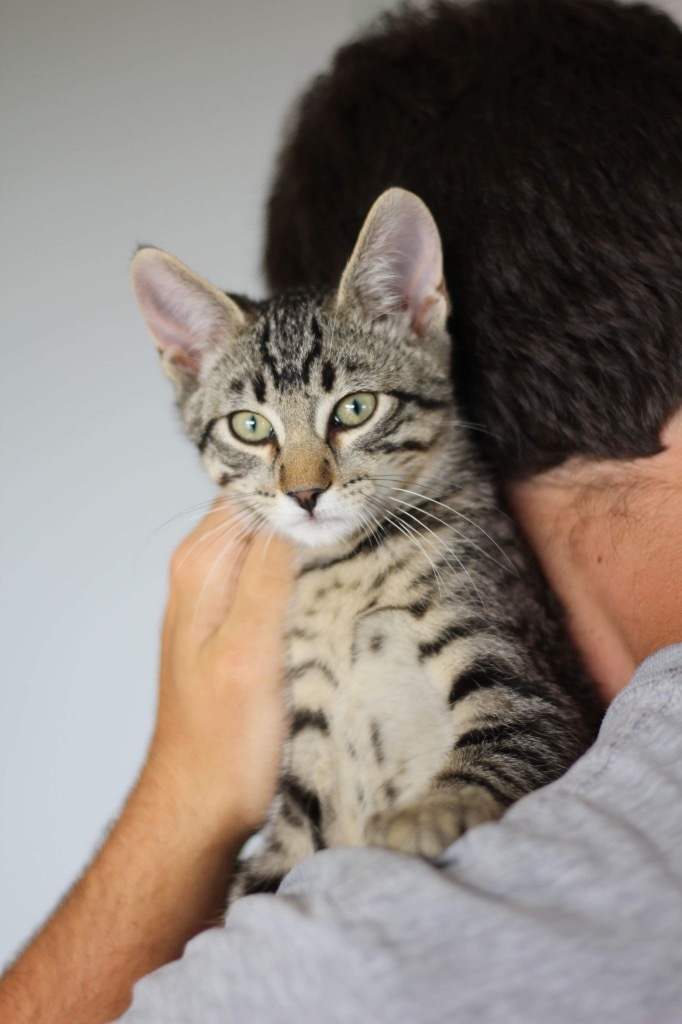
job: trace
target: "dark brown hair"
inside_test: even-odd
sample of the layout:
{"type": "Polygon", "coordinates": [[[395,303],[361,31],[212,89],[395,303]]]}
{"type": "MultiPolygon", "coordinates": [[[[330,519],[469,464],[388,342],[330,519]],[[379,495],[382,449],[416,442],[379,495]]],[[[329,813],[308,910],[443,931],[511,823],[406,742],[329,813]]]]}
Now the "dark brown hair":
{"type": "Polygon", "coordinates": [[[385,16],[371,32],[339,51],[329,72],[316,80],[296,109],[280,159],[270,200],[265,265],[270,287],[335,286],[369,206],[384,189],[395,184],[416,192],[431,208],[443,237],[446,279],[453,303],[451,322],[456,393],[466,418],[485,429],[477,438],[500,478],[522,477],[556,465],[571,456],[628,458],[656,453],[662,425],[682,402],[682,34],[669,18],[645,5],[622,6],[609,0],[481,0],[463,5],[436,3],[426,11],[408,10],[385,16]]]}

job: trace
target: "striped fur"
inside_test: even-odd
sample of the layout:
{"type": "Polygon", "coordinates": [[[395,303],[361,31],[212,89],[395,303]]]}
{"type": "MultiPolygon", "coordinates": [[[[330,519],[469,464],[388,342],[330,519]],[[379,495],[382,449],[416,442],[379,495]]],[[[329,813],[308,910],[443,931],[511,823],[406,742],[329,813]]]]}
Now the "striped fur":
{"type": "MultiPolygon", "coordinates": [[[[212,478],[221,485],[235,511],[224,548],[242,528],[274,528],[300,546],[300,566],[288,625],[288,695],[290,726],[279,785],[260,851],[239,870],[230,896],[275,890],[283,874],[306,855],[328,846],[378,844],[433,858],[470,826],[498,817],[514,800],[558,777],[590,744],[599,717],[593,694],[565,637],[560,612],[511,521],[497,507],[499,501],[458,419],[449,378],[450,342],[432,304],[421,304],[418,318],[410,310],[369,318],[356,300],[299,292],[241,305],[242,329],[218,343],[198,377],[174,370],[182,418],[212,478]],[[227,417],[236,410],[253,410],[271,421],[275,434],[267,444],[248,445],[231,434],[227,417]],[[333,411],[343,397],[360,392],[376,395],[377,409],[364,425],[346,430],[333,425],[333,411]],[[306,510],[292,497],[303,488],[319,488],[315,508],[306,510]]],[[[345,294],[353,291],[347,272],[345,294]]]]}

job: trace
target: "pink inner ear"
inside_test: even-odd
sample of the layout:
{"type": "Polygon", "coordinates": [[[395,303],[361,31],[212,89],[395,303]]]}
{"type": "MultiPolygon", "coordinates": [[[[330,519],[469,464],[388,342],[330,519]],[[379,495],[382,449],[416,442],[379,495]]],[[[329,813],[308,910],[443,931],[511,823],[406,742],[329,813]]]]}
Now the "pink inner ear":
{"type": "Polygon", "coordinates": [[[411,327],[419,335],[425,334],[436,306],[443,301],[445,293],[442,270],[442,258],[440,240],[435,224],[427,208],[414,196],[401,193],[391,196],[375,210],[378,221],[376,234],[369,247],[367,278],[372,277],[371,260],[384,271],[377,274],[377,283],[384,289],[383,304],[388,316],[391,308],[409,312],[411,327]]]}
{"type": "Polygon", "coordinates": [[[446,293],[444,280],[441,278],[441,283],[436,289],[425,294],[422,299],[419,305],[415,307],[412,316],[412,328],[419,337],[423,337],[427,334],[433,318],[438,312],[442,305],[447,303],[446,293]]]}
{"type": "Polygon", "coordinates": [[[149,315],[150,328],[153,321],[153,333],[158,345],[160,353],[167,352],[171,361],[194,373],[198,373],[204,346],[192,337],[190,333],[169,316],[164,314],[162,310],[155,308],[149,315]]]}
{"type": "Polygon", "coordinates": [[[161,352],[166,354],[166,359],[197,376],[204,357],[213,346],[218,329],[225,326],[227,316],[219,301],[211,292],[210,287],[166,254],[155,250],[143,250],[133,265],[133,284],[146,325],[161,352]]]}
{"type": "Polygon", "coordinates": [[[442,259],[439,239],[433,237],[433,233],[429,231],[425,238],[423,233],[420,238],[421,245],[415,257],[412,269],[412,275],[406,287],[411,315],[413,329],[420,337],[426,332],[435,309],[445,298],[445,286],[442,270],[442,259]]]}
{"type": "Polygon", "coordinates": [[[343,303],[347,297],[358,303],[369,320],[405,321],[409,317],[409,326],[416,334],[423,335],[440,319],[444,327],[447,307],[443,278],[440,236],[429,210],[417,196],[396,187],[384,193],[372,207],[342,279],[339,291],[339,301],[343,303]]]}
{"type": "Polygon", "coordinates": [[[411,302],[419,304],[423,296],[437,288],[442,276],[440,252],[433,247],[430,239],[420,236],[412,239],[414,249],[408,270],[410,274],[406,287],[411,302]]]}

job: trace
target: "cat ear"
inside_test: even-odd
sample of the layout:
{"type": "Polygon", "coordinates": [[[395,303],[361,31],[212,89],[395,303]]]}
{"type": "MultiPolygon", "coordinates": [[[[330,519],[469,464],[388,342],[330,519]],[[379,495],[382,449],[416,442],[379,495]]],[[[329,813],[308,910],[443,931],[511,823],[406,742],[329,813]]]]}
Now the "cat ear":
{"type": "Polygon", "coordinates": [[[226,347],[245,324],[244,314],[236,303],[169,254],[151,247],[142,247],[135,255],[131,264],[131,281],[145,323],[161,354],[164,371],[173,379],[200,381],[211,356],[217,351],[226,347]]]}
{"type": "Polygon", "coordinates": [[[415,194],[399,188],[390,188],[378,198],[368,214],[351,257],[342,277],[337,298],[338,308],[358,307],[367,320],[380,324],[384,322],[407,328],[420,337],[445,330],[449,305],[443,277],[441,240],[435,222],[426,205],[415,194]]]}

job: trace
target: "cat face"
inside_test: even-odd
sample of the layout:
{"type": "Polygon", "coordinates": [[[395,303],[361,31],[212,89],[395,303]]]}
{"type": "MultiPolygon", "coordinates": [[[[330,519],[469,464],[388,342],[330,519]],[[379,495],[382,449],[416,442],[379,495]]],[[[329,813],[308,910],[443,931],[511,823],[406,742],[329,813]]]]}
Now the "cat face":
{"type": "Polygon", "coordinates": [[[391,522],[397,499],[410,500],[407,493],[439,482],[451,437],[452,402],[448,371],[449,344],[445,329],[447,311],[438,234],[427,208],[412,194],[390,189],[372,208],[338,288],[332,295],[289,294],[256,304],[235,301],[199,278],[172,257],[155,249],[141,249],[133,261],[133,282],[146,322],[158,345],[166,373],[173,379],[185,426],[200,450],[209,475],[229,494],[238,521],[245,527],[273,529],[297,543],[321,548],[374,532],[380,523],[391,522]]]}
{"type": "Polygon", "coordinates": [[[422,349],[365,329],[353,319],[337,316],[305,297],[274,300],[245,328],[244,334],[212,366],[203,389],[186,403],[186,419],[203,450],[203,460],[213,479],[225,486],[237,505],[264,526],[272,526],[294,541],[316,546],[334,544],[368,528],[383,514],[393,487],[411,487],[426,480],[442,444],[445,412],[449,407],[449,385],[440,365],[422,349]]]}

